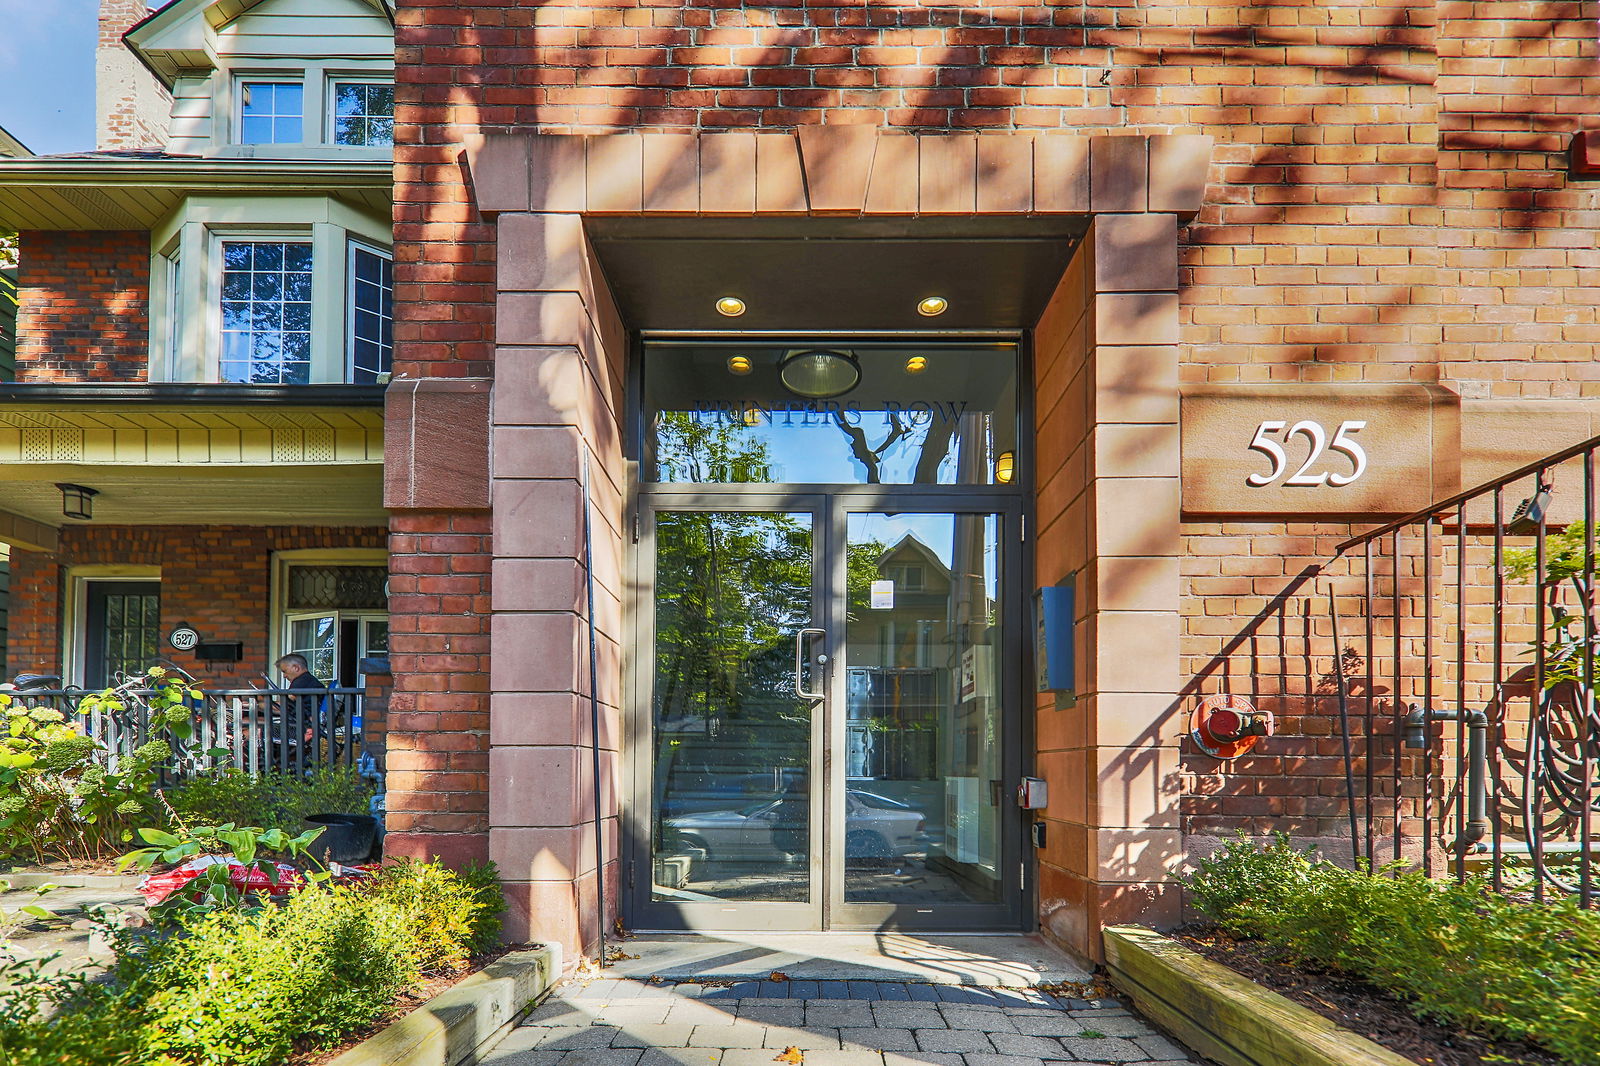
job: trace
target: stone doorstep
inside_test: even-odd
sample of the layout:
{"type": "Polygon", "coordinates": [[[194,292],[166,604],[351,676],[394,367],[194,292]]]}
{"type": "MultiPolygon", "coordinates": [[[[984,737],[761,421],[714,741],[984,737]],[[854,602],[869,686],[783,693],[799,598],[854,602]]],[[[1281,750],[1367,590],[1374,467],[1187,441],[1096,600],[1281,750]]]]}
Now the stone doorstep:
{"type": "Polygon", "coordinates": [[[1103,930],[1107,965],[1112,983],[1128,994],[1143,1015],[1200,1054],[1226,1066],[1412,1066],[1411,1062],[1166,937],[1140,926],[1117,926],[1103,930]]]}
{"type": "Polygon", "coordinates": [[[371,1037],[330,1060],[325,1066],[458,1066],[479,1061],[481,1055],[501,1039],[529,1009],[536,1005],[561,978],[561,950],[559,944],[548,944],[509,953],[437,995],[371,1037]]]}

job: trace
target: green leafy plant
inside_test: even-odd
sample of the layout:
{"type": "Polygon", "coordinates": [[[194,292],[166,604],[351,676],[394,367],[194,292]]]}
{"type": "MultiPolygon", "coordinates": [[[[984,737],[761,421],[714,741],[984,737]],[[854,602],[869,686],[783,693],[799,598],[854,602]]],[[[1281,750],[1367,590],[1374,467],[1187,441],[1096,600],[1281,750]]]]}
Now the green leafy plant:
{"type": "MultiPolygon", "coordinates": [[[[292,837],[279,829],[266,830],[227,823],[220,826],[180,827],[176,834],[144,827],[137,834],[151,846],[123,854],[116,864],[119,870],[147,871],[156,863],[179,864],[205,856],[236,858],[246,873],[259,872],[272,886],[279,884],[278,856],[290,863],[315,863],[308,850],[323,829],[313,829],[292,837]]],[[[180,920],[221,910],[238,910],[260,902],[255,893],[242,890],[232,881],[231,866],[224,861],[207,866],[200,875],[150,909],[151,919],[158,924],[172,924],[180,920]]],[[[314,882],[325,878],[318,871],[306,870],[301,875],[314,882]]]]}
{"type": "Polygon", "coordinates": [[[1264,847],[1240,840],[1204,862],[1185,882],[1198,909],[1235,935],[1257,939],[1282,951],[1290,959],[1352,974],[1413,1003],[1419,1014],[1497,1037],[1525,1041],[1543,1047],[1576,1066],[1600,1066],[1600,915],[1569,900],[1538,903],[1501,896],[1480,880],[1438,882],[1391,864],[1381,877],[1312,860],[1280,839],[1264,847]]]}
{"type": "MultiPolygon", "coordinates": [[[[173,924],[140,931],[103,924],[119,957],[108,975],[91,983],[74,974],[54,975],[39,966],[0,964],[0,1066],[276,1066],[294,1055],[334,1044],[387,1014],[401,995],[416,988],[426,968],[444,969],[493,935],[502,903],[491,866],[476,866],[456,874],[435,863],[406,863],[389,876],[348,885],[323,885],[289,895],[279,905],[184,912],[173,924]]],[[[219,826],[214,840],[248,853],[250,840],[223,840],[219,826]]]]}
{"type": "Polygon", "coordinates": [[[458,873],[437,864],[402,860],[379,870],[366,887],[371,894],[399,908],[406,917],[417,964],[424,973],[457,968],[470,956],[490,949],[498,937],[504,903],[494,864],[473,865],[458,873]]]}
{"type": "MultiPolygon", "coordinates": [[[[0,942],[10,938],[18,928],[29,920],[44,921],[54,921],[58,916],[36,903],[30,903],[15,908],[0,906],[0,942]]],[[[59,886],[51,884],[45,884],[31,890],[35,899],[43,898],[59,886]]],[[[0,895],[11,891],[11,881],[0,876],[0,895]]]]}
{"type": "MultiPolygon", "coordinates": [[[[1584,522],[1576,522],[1546,536],[1543,574],[1538,576],[1539,592],[1547,601],[1546,632],[1543,638],[1544,658],[1544,688],[1549,689],[1563,684],[1574,685],[1583,683],[1586,664],[1594,662],[1595,648],[1585,646],[1584,619],[1595,612],[1595,573],[1590,569],[1587,546],[1588,528],[1584,522]],[[1574,603],[1565,602],[1569,585],[1574,603]]],[[[1505,568],[1508,578],[1525,580],[1536,577],[1539,561],[1537,550],[1532,547],[1505,551],[1505,568]]],[[[1537,652],[1541,640],[1535,639],[1529,646],[1537,652]]],[[[1600,666],[1591,667],[1594,677],[1600,677],[1600,666]]]]}
{"type": "Polygon", "coordinates": [[[0,855],[26,855],[39,862],[56,857],[86,861],[107,858],[132,838],[133,827],[145,818],[155,780],[174,753],[170,740],[182,743],[192,731],[188,701],[200,694],[160,668],[152,668],[144,678],[83,699],[79,712],[123,716],[132,702],[142,702],[149,711],[149,739],[131,752],[112,761],[97,742],[74,729],[59,710],[33,705],[0,692],[0,713],[5,719],[0,744],[0,855]]]}
{"type": "Polygon", "coordinates": [[[410,945],[407,918],[396,906],[353,889],[302,890],[278,905],[251,910],[220,910],[184,919],[179,935],[127,939],[113,977],[129,1014],[139,1018],[143,1053],[152,1060],[164,1055],[191,1066],[274,1066],[287,1060],[298,1044],[325,1046],[381,1016],[401,994],[415,987],[420,977],[410,945]]]}
{"type": "Polygon", "coordinates": [[[1293,846],[1287,834],[1274,834],[1269,843],[1261,847],[1242,833],[1218,852],[1195,863],[1195,872],[1182,880],[1196,907],[1216,920],[1241,929],[1251,929],[1254,914],[1264,901],[1276,898],[1277,893],[1305,883],[1310,874],[1315,846],[1300,849],[1293,846]]]}
{"type": "Polygon", "coordinates": [[[151,1058],[141,1053],[138,1027],[113,1023],[118,999],[114,989],[94,981],[82,970],[57,968],[58,956],[18,959],[0,956],[0,1063],[11,1066],[178,1066],[168,1057],[151,1058]]]}
{"type": "Polygon", "coordinates": [[[347,767],[319,767],[302,776],[272,772],[257,775],[229,766],[200,774],[179,786],[162,792],[176,819],[197,823],[216,824],[227,822],[256,825],[298,834],[307,815],[317,813],[365,813],[368,809],[375,789],[347,767]]]}

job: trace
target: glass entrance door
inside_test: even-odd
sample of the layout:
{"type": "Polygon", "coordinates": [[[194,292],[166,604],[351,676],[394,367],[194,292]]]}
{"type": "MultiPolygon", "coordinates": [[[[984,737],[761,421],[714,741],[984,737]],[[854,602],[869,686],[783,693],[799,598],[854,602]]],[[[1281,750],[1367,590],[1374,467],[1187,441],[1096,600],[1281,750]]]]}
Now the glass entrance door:
{"type": "Polygon", "coordinates": [[[817,499],[744,499],[679,506],[666,502],[650,512],[645,544],[652,565],[651,666],[642,672],[648,688],[650,738],[647,763],[639,774],[649,806],[649,886],[644,910],[663,926],[731,929],[756,927],[819,928],[821,919],[820,793],[817,787],[827,656],[820,585],[823,514],[817,499]]]}
{"type": "Polygon", "coordinates": [[[1021,706],[1015,659],[1019,634],[1007,589],[1021,553],[1006,550],[1007,530],[1015,537],[1016,507],[977,511],[932,510],[944,504],[867,491],[807,495],[659,494],[644,503],[640,554],[650,630],[644,641],[637,696],[649,710],[648,756],[635,762],[636,823],[648,838],[649,871],[633,863],[637,927],[723,929],[1016,929],[1021,915],[1021,824],[1010,797],[1020,766],[1020,746],[1005,709],[1021,706]]]}

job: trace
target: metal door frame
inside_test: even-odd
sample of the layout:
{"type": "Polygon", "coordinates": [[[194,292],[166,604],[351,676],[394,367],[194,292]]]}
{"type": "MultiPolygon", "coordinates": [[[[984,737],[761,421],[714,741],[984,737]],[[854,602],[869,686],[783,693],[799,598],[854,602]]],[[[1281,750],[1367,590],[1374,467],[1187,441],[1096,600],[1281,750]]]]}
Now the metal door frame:
{"type": "MultiPolygon", "coordinates": [[[[825,730],[816,717],[829,702],[826,698],[813,705],[810,744],[808,859],[809,900],[805,903],[722,901],[698,903],[654,901],[653,840],[653,703],[655,640],[655,572],[656,516],[661,512],[743,512],[763,514],[809,513],[812,517],[812,623],[819,621],[828,599],[827,542],[831,525],[826,500],[814,492],[774,493],[729,493],[695,490],[652,492],[638,501],[638,540],[635,563],[638,608],[634,612],[635,665],[631,673],[626,772],[630,799],[622,821],[627,850],[622,895],[630,901],[629,915],[635,927],[668,930],[754,931],[771,929],[818,930],[825,928],[826,842],[826,776],[825,730]]],[[[812,654],[825,653],[832,659],[832,634],[812,654]]]]}
{"type": "Polygon", "coordinates": [[[968,505],[866,485],[869,490],[830,496],[832,525],[827,590],[829,643],[834,646],[825,712],[829,750],[843,752],[846,746],[847,620],[847,524],[849,514],[891,513],[996,516],[1002,557],[998,581],[1001,604],[1002,642],[996,672],[1000,681],[1002,799],[1000,805],[999,902],[921,906],[881,902],[845,902],[845,763],[842,757],[827,767],[830,807],[826,836],[835,854],[826,879],[830,931],[1016,931],[1021,928],[1027,873],[1021,839],[1026,829],[1016,804],[1008,802],[1022,773],[1023,699],[1020,669],[1007,668],[1022,661],[1024,619],[1022,572],[1022,499],[972,499],[968,505]]]}
{"type": "Polygon", "coordinates": [[[831,756],[842,744],[846,718],[842,699],[847,670],[838,669],[846,603],[844,592],[846,514],[878,512],[996,514],[1006,552],[1001,582],[1005,647],[1002,691],[1004,792],[1008,796],[1029,766],[1035,702],[1023,679],[1032,676],[1031,600],[1027,595],[1033,572],[1028,523],[1032,521],[1035,426],[1032,350],[1024,331],[971,331],[884,332],[700,331],[634,332],[626,384],[627,404],[623,428],[633,526],[624,605],[630,652],[624,656],[621,763],[625,802],[619,818],[622,916],[630,927],[641,930],[758,931],[1031,931],[1037,878],[1033,848],[1024,845],[1028,822],[1013,804],[1002,802],[1001,903],[947,905],[924,919],[921,908],[892,904],[844,903],[843,806],[844,762],[831,756]],[[827,699],[822,702],[823,728],[812,729],[810,902],[806,904],[723,902],[701,905],[652,901],[653,851],[650,831],[653,715],[655,513],[665,510],[813,512],[813,620],[826,609],[827,699]],[[645,483],[640,463],[645,433],[643,366],[646,341],[703,337],[710,341],[752,336],[768,341],[780,336],[821,345],[836,340],[907,342],[1005,341],[1016,345],[1018,422],[1014,478],[1010,485],[728,484],[645,483]],[[796,913],[811,910],[810,922],[794,923],[796,913]]]}

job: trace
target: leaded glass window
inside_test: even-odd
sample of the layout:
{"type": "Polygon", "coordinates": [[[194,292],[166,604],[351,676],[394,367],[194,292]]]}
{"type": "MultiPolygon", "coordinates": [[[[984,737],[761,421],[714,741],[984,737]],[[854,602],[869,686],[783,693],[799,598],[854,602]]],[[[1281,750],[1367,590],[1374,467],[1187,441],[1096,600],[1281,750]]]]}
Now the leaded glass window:
{"type": "Polygon", "coordinates": [[[286,608],[290,611],[333,609],[356,610],[387,610],[387,568],[380,566],[331,565],[294,565],[289,568],[286,608]]]}

